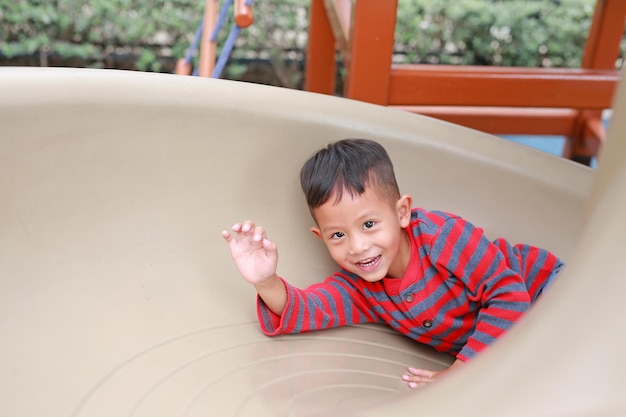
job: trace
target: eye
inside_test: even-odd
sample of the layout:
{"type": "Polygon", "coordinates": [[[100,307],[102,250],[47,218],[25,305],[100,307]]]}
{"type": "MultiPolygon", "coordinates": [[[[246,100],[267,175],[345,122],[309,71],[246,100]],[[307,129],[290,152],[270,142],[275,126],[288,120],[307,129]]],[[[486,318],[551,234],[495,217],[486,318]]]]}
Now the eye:
{"type": "Polygon", "coordinates": [[[342,232],[335,232],[329,237],[332,239],[340,239],[344,237],[346,235],[342,232]]]}
{"type": "Polygon", "coordinates": [[[370,221],[372,220],[364,222],[363,227],[363,229],[369,229],[373,228],[375,224],[374,221],[370,221]]]}

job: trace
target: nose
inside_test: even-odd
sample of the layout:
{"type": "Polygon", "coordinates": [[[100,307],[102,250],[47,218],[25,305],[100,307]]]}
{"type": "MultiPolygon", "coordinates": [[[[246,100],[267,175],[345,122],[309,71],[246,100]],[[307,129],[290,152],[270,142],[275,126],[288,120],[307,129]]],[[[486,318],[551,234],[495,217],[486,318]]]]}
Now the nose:
{"type": "Polygon", "coordinates": [[[367,237],[363,234],[358,233],[352,235],[350,241],[350,245],[349,249],[351,255],[358,255],[366,252],[369,248],[369,243],[367,237]]]}

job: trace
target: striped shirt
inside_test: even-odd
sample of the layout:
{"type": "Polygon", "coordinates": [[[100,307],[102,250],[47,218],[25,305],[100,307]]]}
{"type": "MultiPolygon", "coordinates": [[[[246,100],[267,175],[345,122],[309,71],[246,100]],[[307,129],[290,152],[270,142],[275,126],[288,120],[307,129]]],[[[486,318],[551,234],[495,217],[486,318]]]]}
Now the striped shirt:
{"type": "Polygon", "coordinates": [[[410,338],[456,356],[460,360],[466,361],[489,345],[517,321],[537,298],[551,273],[563,264],[555,255],[543,249],[524,244],[511,245],[505,239],[488,240],[481,229],[457,216],[439,211],[428,211],[418,208],[413,210],[410,224],[406,229],[411,241],[411,258],[405,275],[401,278],[387,278],[371,283],[343,269],[335,273],[322,282],[301,290],[285,282],[287,290],[287,304],[282,316],[276,316],[258,297],[257,308],[260,327],[266,335],[289,334],[359,323],[385,323],[410,338]]]}

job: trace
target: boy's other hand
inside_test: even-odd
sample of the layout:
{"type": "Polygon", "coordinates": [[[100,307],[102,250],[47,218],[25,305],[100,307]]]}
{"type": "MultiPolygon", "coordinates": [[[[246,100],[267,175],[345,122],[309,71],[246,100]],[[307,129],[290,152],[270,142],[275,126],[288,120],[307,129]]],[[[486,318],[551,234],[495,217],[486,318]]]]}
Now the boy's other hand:
{"type": "Polygon", "coordinates": [[[223,237],[228,244],[233,258],[238,269],[245,280],[254,285],[261,285],[275,276],[277,267],[278,257],[277,246],[267,238],[266,233],[263,227],[257,226],[251,221],[246,221],[232,226],[232,233],[225,230],[221,233],[223,237]]]}
{"type": "Polygon", "coordinates": [[[465,363],[457,359],[450,367],[442,371],[432,371],[424,369],[409,367],[407,374],[402,375],[402,380],[408,383],[410,389],[414,389],[422,387],[436,380],[453,369],[463,365],[465,363]]]}

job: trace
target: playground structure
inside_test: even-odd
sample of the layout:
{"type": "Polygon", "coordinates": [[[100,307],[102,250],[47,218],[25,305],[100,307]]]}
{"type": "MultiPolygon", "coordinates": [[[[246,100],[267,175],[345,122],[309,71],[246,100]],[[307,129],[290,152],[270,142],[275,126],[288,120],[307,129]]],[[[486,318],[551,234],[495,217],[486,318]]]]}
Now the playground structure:
{"type": "MultiPolygon", "coordinates": [[[[558,135],[567,138],[563,156],[588,165],[604,141],[605,131],[602,121],[602,110],[609,108],[619,75],[615,65],[623,33],[626,4],[619,0],[598,0],[589,33],[580,69],[521,68],[435,65],[391,65],[397,0],[382,2],[371,0],[311,0],[309,42],[306,67],[306,91],[334,94],[336,75],[336,50],[340,52],[347,73],[343,97],[390,106],[434,117],[494,134],[558,135]]],[[[199,64],[194,74],[204,77],[219,77],[225,65],[239,30],[253,23],[251,0],[226,0],[220,9],[218,0],[206,0],[204,18],[197,30],[195,40],[184,58],[179,59],[175,73],[190,76],[193,55],[199,44],[199,64]],[[216,38],[232,3],[235,23],[216,63],[216,38]]]]}
{"type": "Polygon", "coordinates": [[[615,65],[624,31],[626,12],[626,2],[622,0],[597,0],[593,19],[584,52],[580,69],[487,67],[440,65],[392,65],[396,12],[398,0],[311,0],[309,35],[306,68],[306,90],[327,94],[335,93],[336,67],[336,50],[339,50],[346,72],[343,97],[402,109],[434,117],[494,134],[560,135],[566,137],[565,157],[587,164],[596,155],[606,136],[601,122],[602,110],[611,107],[613,94],[619,75],[615,65]]]}
{"type": "MultiPolygon", "coordinates": [[[[623,36],[626,13],[626,2],[619,0],[597,0],[580,68],[575,69],[392,64],[394,37],[398,0],[311,0],[309,34],[306,64],[305,91],[334,94],[337,74],[337,50],[346,69],[343,97],[393,107],[433,117],[494,134],[552,135],[565,137],[564,157],[589,165],[605,139],[605,129],[602,122],[603,110],[610,108],[619,73],[615,67],[623,36]]],[[[196,37],[186,56],[178,61],[175,74],[188,75],[192,73],[191,64],[194,52],[199,44],[199,65],[195,74],[204,77],[220,77],[240,28],[248,27],[253,21],[251,0],[234,0],[234,25],[216,64],[216,40],[233,0],[225,0],[220,11],[219,0],[206,0],[204,17],[196,33],[196,37]]]]}
{"type": "Polygon", "coordinates": [[[403,416],[418,411],[421,416],[455,417],[459,415],[577,417],[626,415],[626,363],[621,302],[626,285],[619,260],[624,248],[626,196],[626,85],[618,91],[611,127],[596,170],[463,127],[372,104],[306,92],[212,79],[102,70],[0,68],[0,231],[0,415],[15,417],[149,417],[403,416]],[[219,231],[249,216],[265,226],[281,252],[279,272],[299,287],[315,282],[335,268],[320,242],[307,231],[312,223],[296,178],[302,162],[317,148],[343,136],[379,139],[393,158],[402,191],[413,195],[420,206],[453,211],[484,227],[487,234],[535,244],[554,250],[569,264],[560,278],[515,328],[466,367],[420,392],[410,391],[399,377],[409,365],[443,369],[453,360],[378,326],[357,326],[269,339],[258,330],[254,290],[239,277],[219,231]]]}
{"type": "Polygon", "coordinates": [[[252,7],[252,0],[225,0],[220,9],[219,0],[206,0],[203,18],[199,24],[193,41],[185,56],[179,59],[174,72],[179,75],[190,75],[194,72],[192,66],[193,56],[199,46],[199,53],[198,67],[195,75],[203,77],[210,77],[219,78],[224,68],[239,33],[240,29],[248,27],[253,23],[254,19],[252,7]],[[233,24],[219,57],[216,62],[216,50],[217,38],[227,18],[231,5],[233,9],[233,24]]]}

